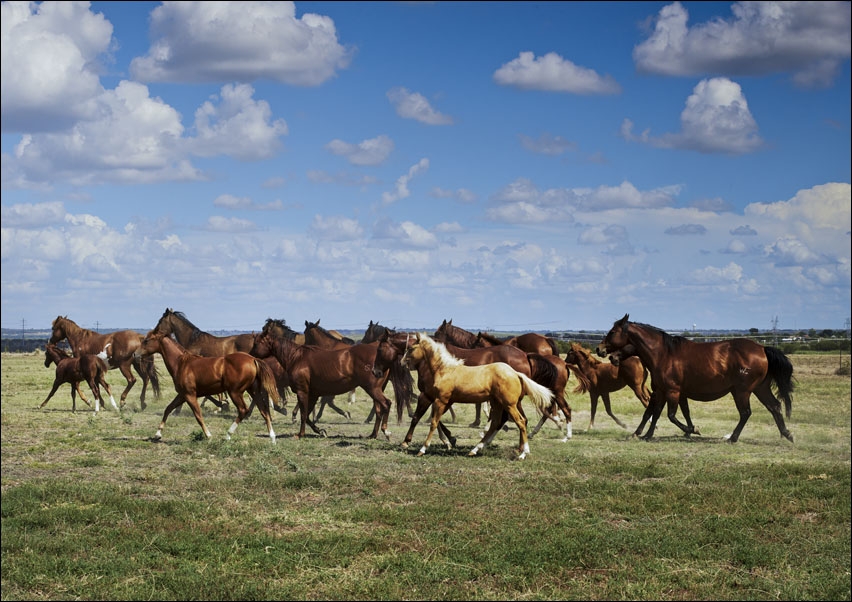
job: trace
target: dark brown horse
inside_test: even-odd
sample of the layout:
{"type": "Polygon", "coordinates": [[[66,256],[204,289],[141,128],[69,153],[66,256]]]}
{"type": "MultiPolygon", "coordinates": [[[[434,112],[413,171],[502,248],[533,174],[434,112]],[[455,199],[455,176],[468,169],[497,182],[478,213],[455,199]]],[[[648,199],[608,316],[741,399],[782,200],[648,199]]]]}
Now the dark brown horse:
{"type": "MultiPolygon", "coordinates": [[[[356,342],[336,331],[329,331],[320,325],[320,319],[315,322],[305,321],[304,344],[326,349],[343,349],[352,345],[356,342]]],[[[343,410],[334,403],[336,397],[332,395],[325,395],[320,398],[318,407],[313,417],[313,422],[318,422],[327,406],[345,418],[351,418],[350,412],[343,410]]],[[[355,401],[355,389],[348,392],[348,403],[350,407],[355,401]]],[[[374,414],[371,410],[366,422],[373,422],[374,414]]],[[[293,411],[294,420],[298,409],[298,405],[293,411]]]]}
{"type": "Polygon", "coordinates": [[[572,343],[565,360],[577,377],[579,384],[574,390],[575,393],[588,393],[590,397],[591,413],[589,429],[593,428],[599,397],[603,400],[606,412],[621,428],[628,428],[611,410],[610,393],[620,390],[626,386],[630,388],[646,409],[650,399],[650,392],[646,385],[648,374],[640,359],[635,356],[625,358],[617,364],[603,362],[593,355],[591,351],[576,343],[572,343]]]}
{"type": "Polygon", "coordinates": [[[157,441],[162,438],[162,430],[170,413],[182,404],[187,403],[191,408],[199,425],[208,439],[212,436],[204,422],[197,396],[228,393],[239,414],[225,435],[229,439],[239,425],[250,413],[243,396],[248,390],[253,402],[257,404],[266,423],[270,439],[275,442],[276,436],[272,426],[269,401],[279,403],[278,393],[272,372],[264,362],[244,352],[237,352],[217,357],[206,357],[188,352],[178,343],[171,338],[151,331],[143,340],[137,354],[142,355],[160,354],[173,380],[177,395],[165,409],[162,420],[154,437],[157,441]]]}
{"type": "Polygon", "coordinates": [[[142,379],[142,388],[140,404],[142,410],[146,409],[145,394],[149,381],[156,399],[160,397],[159,376],[152,358],[136,358],[135,353],[140,347],[143,336],[134,330],[124,330],[103,334],[82,328],[66,317],[60,315],[52,322],[52,335],[48,343],[57,344],[66,338],[75,357],[90,354],[97,354],[107,349],[107,365],[110,370],[118,368],[128,383],[120,396],[120,406],[124,407],[127,395],[137,380],[131,370],[131,365],[142,379]]]}
{"type": "MultiPolygon", "coordinates": [[[[352,345],[346,348],[337,350],[327,350],[307,345],[298,345],[287,339],[274,337],[269,333],[257,335],[251,354],[261,358],[272,356],[276,358],[288,373],[291,388],[297,395],[301,418],[301,426],[296,438],[304,437],[306,424],[316,433],[324,436],[325,432],[317,427],[310,415],[318,398],[324,395],[336,395],[346,393],[356,387],[361,387],[373,400],[376,411],[376,422],[370,438],[376,438],[380,429],[388,439],[387,422],[391,402],[381,391],[391,376],[390,371],[378,378],[373,375],[372,369],[377,343],[352,345]]],[[[405,393],[396,390],[398,383],[394,384],[397,399],[405,399],[405,393]]]]}
{"type": "MultiPolygon", "coordinates": [[[[398,362],[395,364],[392,363],[388,365],[389,369],[394,371],[396,378],[403,379],[409,383],[409,387],[411,391],[411,396],[405,400],[405,406],[407,410],[409,418],[414,417],[414,410],[412,407],[412,401],[416,402],[414,390],[414,383],[408,368],[398,362]]],[[[384,326],[371,320],[360,343],[370,343],[378,341],[386,334],[392,338],[403,336],[395,330],[384,326]]],[[[451,405],[449,409],[453,422],[457,418],[451,405]]],[[[366,422],[370,422],[373,416],[372,408],[366,422]]]]}
{"type": "Polygon", "coordinates": [[[753,392],[771,414],[781,435],[792,442],[794,437],[787,428],[781,410],[781,404],[773,392],[773,384],[785,403],[786,417],[791,415],[793,384],[793,365],[784,353],[773,347],[761,345],[749,339],[737,338],[724,341],[699,343],[679,336],[673,336],[653,326],[628,321],[629,314],[616,322],[596,349],[599,355],[611,354],[611,360],[616,364],[628,355],[638,355],[651,374],[653,394],[646,414],[651,411],[651,423],[644,439],[651,439],[663,405],[668,404],[668,418],[688,435],[696,432],[689,415],[687,400],[713,401],[729,393],[733,396],[739,415],[739,420],[732,433],[724,438],[732,443],[737,441],[751,414],[750,399],[753,392]],[[676,411],[679,404],[686,420],[686,426],[676,419],[676,411]]]}
{"type": "Polygon", "coordinates": [[[95,402],[94,411],[99,413],[102,402],[100,386],[104,387],[115,410],[119,409],[114,399],[109,386],[105,379],[108,368],[105,360],[106,352],[102,350],[101,355],[85,354],[78,357],[72,357],[63,350],[55,345],[48,343],[45,348],[45,368],[49,367],[52,363],[56,365],[55,378],[52,388],[45,400],[38,406],[39,410],[44,407],[62,384],[69,383],[71,387],[72,412],[76,412],[76,394],[79,393],[80,397],[87,405],[91,406],[80,388],[80,382],[87,382],[92,392],[95,402]]]}

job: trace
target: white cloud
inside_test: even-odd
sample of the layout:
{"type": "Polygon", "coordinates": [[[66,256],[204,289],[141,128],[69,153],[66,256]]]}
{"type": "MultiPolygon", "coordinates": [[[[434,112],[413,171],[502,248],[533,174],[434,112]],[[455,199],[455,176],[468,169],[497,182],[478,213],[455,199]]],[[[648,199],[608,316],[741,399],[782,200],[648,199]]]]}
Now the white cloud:
{"type": "Polygon", "coordinates": [[[2,223],[4,228],[38,228],[51,225],[60,224],[64,221],[65,215],[64,205],[60,202],[47,202],[35,204],[17,204],[9,206],[2,206],[2,223]]]}
{"type": "Polygon", "coordinates": [[[784,222],[791,220],[804,222],[815,228],[824,228],[848,231],[852,220],[852,186],[848,183],[828,183],[799,191],[790,201],[780,201],[773,203],[752,203],[745,207],[744,214],[751,216],[765,216],[784,222]]]}
{"type": "Polygon", "coordinates": [[[523,134],[518,134],[522,147],[534,153],[555,156],[563,154],[567,151],[576,149],[576,144],[560,136],[554,136],[548,133],[544,133],[535,139],[523,134]]]}
{"type": "Polygon", "coordinates": [[[257,226],[252,222],[248,220],[237,218],[229,218],[213,215],[208,218],[205,225],[205,229],[216,232],[245,232],[257,230],[257,226]]]}
{"type": "Polygon", "coordinates": [[[364,140],[357,144],[353,144],[337,139],[335,139],[328,143],[325,148],[336,155],[345,157],[352,165],[367,166],[373,166],[382,164],[394,149],[394,143],[388,136],[384,135],[377,136],[379,137],[364,140]]]}
{"type": "Polygon", "coordinates": [[[328,216],[316,215],[310,227],[310,232],[313,237],[321,240],[340,241],[348,241],[360,239],[363,234],[363,229],[357,221],[353,219],[340,216],[328,216]]]}
{"type": "Polygon", "coordinates": [[[328,17],[307,12],[297,19],[294,2],[224,2],[165,2],[151,12],[151,37],[153,41],[147,55],[133,60],[130,67],[133,77],[144,82],[217,82],[226,81],[249,82],[264,79],[300,86],[317,86],[335,76],[338,70],[347,68],[353,53],[339,44],[334,22],[328,17]]]}
{"type": "Polygon", "coordinates": [[[449,125],[453,123],[452,118],[437,111],[433,108],[425,97],[418,93],[411,92],[407,89],[402,87],[397,87],[387,91],[387,97],[396,110],[397,115],[403,118],[416,120],[427,125],[449,125]]]}
{"type": "Polygon", "coordinates": [[[682,132],[665,134],[660,137],[652,137],[647,129],[639,136],[633,135],[633,121],[625,119],[621,128],[621,136],[627,140],[646,143],[663,148],[676,148],[708,153],[744,154],[755,151],[763,145],[756,123],[748,108],[748,104],[739,84],[725,78],[715,78],[698,82],[680,115],[682,132]]]}
{"type": "Polygon", "coordinates": [[[719,18],[688,28],[688,13],[681,3],[676,2],[662,8],[657,16],[653,35],[633,49],[633,58],[639,71],[678,76],[692,76],[708,74],[738,75],[760,75],[779,72],[795,72],[794,81],[802,85],[826,85],[836,77],[840,61],[850,58],[850,2],[737,2],[732,5],[733,18],[727,20],[719,18]]]}
{"type": "Polygon", "coordinates": [[[579,66],[553,52],[537,58],[532,51],[520,52],[519,57],[501,66],[493,75],[494,81],[500,85],[513,86],[525,89],[564,92],[579,94],[619,94],[621,89],[617,82],[609,75],[603,77],[597,74],[594,70],[579,66]]]}
{"type": "Polygon", "coordinates": [[[39,132],[63,129],[80,119],[92,119],[98,114],[95,99],[102,93],[98,72],[98,59],[109,51],[113,28],[101,13],[91,13],[88,2],[3,2],[0,6],[2,29],[2,66],[0,70],[0,105],[3,132],[39,132]]]}
{"type": "Polygon", "coordinates": [[[408,173],[398,178],[392,192],[384,192],[382,195],[382,200],[384,204],[390,204],[410,196],[410,192],[408,188],[409,181],[415,176],[429,168],[429,159],[423,158],[416,164],[409,168],[408,173]]]}

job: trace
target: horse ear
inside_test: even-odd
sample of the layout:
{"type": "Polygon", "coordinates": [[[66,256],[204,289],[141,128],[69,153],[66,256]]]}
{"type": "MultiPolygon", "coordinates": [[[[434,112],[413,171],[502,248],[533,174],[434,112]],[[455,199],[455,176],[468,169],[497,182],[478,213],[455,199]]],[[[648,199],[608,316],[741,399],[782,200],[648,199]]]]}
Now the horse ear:
{"type": "Polygon", "coordinates": [[[419,332],[416,332],[415,334],[416,340],[418,343],[421,339],[421,337],[419,332]]]}
{"type": "Polygon", "coordinates": [[[452,325],[452,318],[451,318],[448,323],[448,325],[452,325]]]}

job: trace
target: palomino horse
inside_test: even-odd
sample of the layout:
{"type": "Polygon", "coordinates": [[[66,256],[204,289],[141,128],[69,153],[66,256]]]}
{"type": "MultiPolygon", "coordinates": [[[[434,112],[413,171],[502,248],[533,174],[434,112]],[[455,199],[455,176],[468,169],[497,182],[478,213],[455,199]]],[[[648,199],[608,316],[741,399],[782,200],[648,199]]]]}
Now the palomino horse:
{"type": "Polygon", "coordinates": [[[599,398],[602,398],[606,412],[621,428],[628,428],[612,411],[609,394],[629,386],[646,409],[650,399],[650,392],[646,386],[648,374],[640,359],[635,356],[625,358],[617,364],[603,362],[597,358],[588,350],[578,343],[572,343],[565,360],[577,377],[580,383],[575,389],[574,393],[588,393],[591,401],[591,413],[589,429],[593,428],[599,398]]]}
{"type": "Polygon", "coordinates": [[[88,383],[95,401],[94,411],[99,413],[102,402],[100,386],[104,387],[115,410],[119,409],[115,401],[108,383],[104,380],[108,369],[106,362],[106,349],[97,355],[87,354],[77,357],[72,357],[63,350],[55,345],[48,343],[45,347],[45,368],[49,367],[53,362],[56,366],[56,373],[54,382],[51,390],[46,398],[37,408],[42,409],[62,384],[67,383],[71,384],[72,412],[76,412],[76,393],[78,393],[83,401],[90,406],[88,401],[80,388],[80,383],[84,381],[88,383]]]}
{"type": "Polygon", "coordinates": [[[171,338],[151,331],[143,340],[140,349],[135,353],[142,355],[160,354],[173,380],[177,395],[166,408],[154,439],[162,439],[162,430],[170,413],[185,402],[190,406],[198,423],[208,440],[212,436],[204,422],[197,396],[228,393],[238,411],[238,415],[226,434],[228,439],[250,412],[242,395],[249,390],[252,401],[256,402],[266,423],[270,439],[274,444],[276,436],[272,426],[269,402],[270,398],[275,404],[279,401],[277,387],[272,373],[265,363],[247,353],[239,352],[217,357],[205,357],[188,352],[178,343],[171,338]]]}
{"type": "Polygon", "coordinates": [[[131,365],[142,378],[142,388],[140,404],[142,410],[146,409],[145,394],[149,381],[156,398],[160,397],[159,376],[152,358],[139,359],[135,355],[141,344],[143,336],[133,330],[124,330],[103,334],[82,328],[66,317],[60,315],[52,322],[52,335],[48,343],[56,344],[66,338],[75,357],[90,354],[97,354],[107,348],[107,364],[109,369],[118,368],[128,383],[120,396],[120,407],[124,406],[127,395],[137,380],[131,370],[131,365]]]}
{"type": "MultiPolygon", "coordinates": [[[[493,345],[482,342],[481,337],[452,324],[452,320],[444,320],[433,336],[434,340],[446,344],[452,353],[458,357],[465,357],[455,350],[460,348],[465,350],[482,349],[492,350],[492,355],[485,355],[493,361],[507,361],[502,357],[507,355],[517,363],[507,362],[517,370],[521,371],[541,383],[535,376],[522,370],[518,365],[523,363],[522,356],[526,354],[531,354],[527,361],[534,361],[530,358],[537,357],[550,358],[552,364],[559,374],[558,379],[563,382],[551,386],[554,393],[554,401],[563,412],[567,422],[565,440],[570,439],[572,430],[571,423],[571,409],[564,397],[564,388],[569,378],[567,370],[560,357],[556,348],[550,346],[551,341],[540,335],[534,335],[542,340],[545,344],[527,347],[531,349],[540,349],[547,352],[527,351],[519,346],[499,343],[493,345]]],[[[536,434],[548,417],[558,424],[558,420],[554,416],[555,408],[553,414],[549,409],[544,413],[544,417],[531,433],[536,434]]],[[[482,404],[477,404],[474,422],[469,426],[476,427],[480,425],[482,404]]]]}
{"type": "MultiPolygon", "coordinates": [[[[506,412],[516,424],[520,433],[518,453],[521,460],[530,452],[527,434],[527,420],[521,407],[521,401],[524,395],[529,395],[540,413],[544,411],[550,403],[552,394],[550,390],[501,362],[477,366],[466,366],[462,360],[452,355],[442,343],[434,341],[426,334],[418,334],[415,342],[407,349],[402,362],[413,368],[424,361],[432,373],[432,385],[429,392],[433,400],[430,430],[424,443],[417,455],[421,456],[425,454],[442,415],[449,403],[481,403],[489,401],[496,411],[506,412]]],[[[472,457],[491,442],[502,425],[496,420],[492,420],[482,439],[469,453],[472,457]]]]}
{"type": "MultiPolygon", "coordinates": [[[[387,422],[391,402],[384,394],[382,389],[392,375],[389,371],[378,378],[373,375],[372,369],[377,343],[352,345],[344,349],[327,350],[307,345],[298,345],[288,339],[275,337],[270,333],[260,333],[256,338],[251,354],[260,358],[274,356],[287,371],[291,388],[297,395],[301,418],[301,425],[297,438],[304,437],[306,424],[316,433],[324,437],[325,432],[318,428],[310,416],[317,399],[324,395],[336,395],[346,393],[356,387],[361,387],[373,400],[376,411],[376,422],[370,438],[376,438],[380,428],[388,439],[387,422]]],[[[396,388],[404,384],[393,382],[398,399],[404,399],[406,394],[396,388]]]]}
{"type": "MultiPolygon", "coordinates": [[[[773,393],[773,384],[784,402],[787,418],[791,414],[793,383],[793,365],[784,353],[776,348],[759,344],[749,339],[737,338],[724,341],[700,343],[678,336],[673,336],[653,326],[628,321],[629,313],[616,322],[596,349],[599,355],[611,354],[611,360],[616,364],[628,355],[638,355],[651,374],[653,395],[646,414],[651,411],[651,423],[644,439],[651,439],[664,404],[668,405],[668,418],[688,435],[696,432],[689,415],[687,400],[713,401],[729,393],[733,396],[739,415],[739,420],[732,433],[724,438],[732,443],[737,441],[751,414],[750,399],[753,392],[772,415],[781,436],[792,442],[794,437],[786,427],[779,400],[773,393]],[[676,411],[679,403],[687,425],[677,421],[676,411]]],[[[636,435],[644,425],[644,419],[636,435]]]]}

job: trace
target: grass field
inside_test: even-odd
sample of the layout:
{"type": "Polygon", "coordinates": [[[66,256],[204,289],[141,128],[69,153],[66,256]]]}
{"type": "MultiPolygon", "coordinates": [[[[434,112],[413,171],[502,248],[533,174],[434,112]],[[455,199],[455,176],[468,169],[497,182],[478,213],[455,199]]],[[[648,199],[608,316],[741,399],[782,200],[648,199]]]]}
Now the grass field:
{"type": "MultiPolygon", "coordinates": [[[[55,377],[40,353],[2,355],[2,600],[140,599],[252,599],[759,600],[850,600],[850,377],[834,374],[847,355],[792,355],[797,386],[789,425],[796,443],[781,439],[769,413],[753,398],[753,414],[736,445],[722,441],[738,421],[732,398],[689,405],[703,436],[686,438],[663,416],[651,443],[630,438],[644,408],[625,390],[614,394],[614,411],[632,430],[621,430],[599,407],[594,430],[589,431],[589,397],[568,392],[574,412],[573,439],[564,443],[550,424],[532,440],[530,457],[516,461],[517,429],[501,433],[480,457],[467,457],[481,430],[469,427],[474,408],[457,407],[457,422],[447,424],[459,438],[459,448],[447,452],[436,440],[425,457],[414,457],[427,432],[427,421],[418,426],[411,451],[398,446],[409,424],[392,425],[392,440],[367,440],[367,397],[360,390],[350,420],[327,410],[321,421],[329,437],[292,438],[297,426],[279,414],[274,417],[278,441],[273,446],[257,411],[227,442],[224,435],[235,414],[204,412],[214,439],[206,441],[190,411],[169,418],[160,442],[151,441],[167,401],[173,396],[170,378],[157,357],[164,395],[139,412],[139,382],[121,414],[108,409],[96,416],[81,401],[72,415],[68,384],[41,410],[37,410],[55,377]]],[[[124,387],[119,372],[107,376],[116,394],[124,387]]]]}

